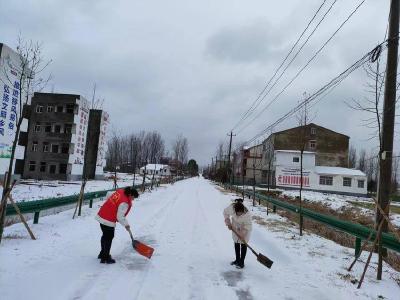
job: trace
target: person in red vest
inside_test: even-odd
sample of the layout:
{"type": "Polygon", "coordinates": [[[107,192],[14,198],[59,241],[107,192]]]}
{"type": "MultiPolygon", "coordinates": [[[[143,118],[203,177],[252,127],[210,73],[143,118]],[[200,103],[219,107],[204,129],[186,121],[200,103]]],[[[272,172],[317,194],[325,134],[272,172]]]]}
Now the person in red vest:
{"type": "Polygon", "coordinates": [[[101,244],[101,250],[98,256],[99,259],[101,259],[100,263],[112,264],[116,261],[110,256],[110,251],[117,221],[128,230],[131,229],[126,217],[132,206],[132,201],[139,196],[137,190],[128,186],[127,188],[117,190],[104,202],[95,218],[99,222],[102,231],[101,244]]]}

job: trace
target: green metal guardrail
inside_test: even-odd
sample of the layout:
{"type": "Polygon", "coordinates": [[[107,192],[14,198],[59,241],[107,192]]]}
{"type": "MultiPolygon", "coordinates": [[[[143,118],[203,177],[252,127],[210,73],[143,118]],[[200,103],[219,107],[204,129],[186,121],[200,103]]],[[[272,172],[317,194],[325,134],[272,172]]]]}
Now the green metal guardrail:
{"type": "MultiPolygon", "coordinates": [[[[302,215],[305,217],[351,235],[356,237],[355,248],[356,255],[360,252],[361,240],[366,240],[372,232],[372,241],[376,237],[377,231],[362,225],[338,219],[334,217],[319,213],[309,209],[302,208],[302,215]]],[[[273,205],[273,211],[276,211],[276,206],[295,213],[301,212],[299,206],[287,203],[259,193],[255,193],[256,198],[271,204],[273,205]]],[[[393,250],[400,253],[400,243],[393,234],[383,233],[382,236],[382,241],[383,247],[393,250]]],[[[253,192],[246,190],[244,192],[249,197],[253,196],[253,192]]],[[[244,191],[240,188],[241,192],[244,191]]]]}
{"type": "MultiPolygon", "coordinates": [[[[22,214],[27,213],[34,213],[34,224],[38,223],[40,211],[49,209],[68,205],[76,203],[78,200],[79,194],[73,194],[75,195],[60,197],[50,198],[39,200],[20,202],[16,203],[22,214]]],[[[84,196],[84,203],[89,201],[89,207],[91,208],[93,203],[93,199],[103,197],[110,191],[114,191],[114,188],[109,190],[105,190],[93,192],[85,193],[84,196]]],[[[12,204],[7,204],[6,216],[11,216],[17,214],[12,204]]]]}
{"type": "MultiPolygon", "coordinates": [[[[76,203],[78,200],[79,194],[75,194],[69,196],[49,198],[45,199],[22,202],[18,202],[17,204],[22,214],[27,213],[34,213],[34,219],[33,223],[37,224],[39,220],[40,211],[49,209],[68,205],[76,203]]],[[[91,209],[94,199],[106,196],[109,191],[114,191],[114,189],[106,190],[84,193],[84,198],[83,202],[86,203],[89,201],[89,206],[91,209]]],[[[17,214],[12,204],[7,204],[6,216],[12,216],[17,214]]],[[[175,182],[185,179],[184,177],[175,179],[175,182]]],[[[146,183],[145,187],[151,186],[151,183],[146,183]]],[[[142,185],[140,184],[136,186],[141,189],[142,185]]],[[[124,187],[118,187],[121,188],[126,188],[124,187]]]]}

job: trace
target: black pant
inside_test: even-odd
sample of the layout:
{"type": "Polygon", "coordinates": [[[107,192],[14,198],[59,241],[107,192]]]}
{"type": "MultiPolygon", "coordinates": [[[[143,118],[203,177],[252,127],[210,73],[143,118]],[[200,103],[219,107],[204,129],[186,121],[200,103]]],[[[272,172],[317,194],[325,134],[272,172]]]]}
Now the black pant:
{"type": "Polygon", "coordinates": [[[114,233],[115,229],[116,228],[108,226],[101,224],[100,225],[101,229],[103,234],[101,238],[101,250],[100,255],[102,259],[106,259],[109,258],[110,254],[111,244],[112,246],[112,241],[114,237],[114,233]]]}
{"type": "Polygon", "coordinates": [[[235,243],[234,244],[236,257],[236,261],[239,262],[241,262],[243,265],[246,256],[247,250],[247,246],[245,244],[235,243]]]}

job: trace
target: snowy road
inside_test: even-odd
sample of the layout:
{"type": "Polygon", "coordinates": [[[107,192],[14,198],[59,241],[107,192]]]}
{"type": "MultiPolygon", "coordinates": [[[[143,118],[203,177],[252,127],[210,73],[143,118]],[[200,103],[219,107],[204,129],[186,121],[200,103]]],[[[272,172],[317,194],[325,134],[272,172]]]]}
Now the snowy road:
{"type": "MultiPolygon", "coordinates": [[[[346,278],[359,277],[362,265],[358,264],[354,272],[349,274],[345,269],[352,258],[353,251],[311,234],[299,239],[295,230],[285,225],[285,220],[275,215],[269,215],[265,221],[265,226],[255,224],[251,241],[256,247],[276,262],[270,271],[258,263],[249,251],[246,261],[246,269],[238,270],[229,265],[234,255],[232,239],[223,222],[222,211],[234,196],[222,193],[216,186],[201,178],[193,178],[143,195],[134,203],[133,212],[128,216],[136,237],[157,249],[151,261],[141,257],[132,250],[128,234],[121,226],[117,228],[111,253],[118,262],[114,265],[103,265],[96,259],[99,249],[100,227],[93,218],[98,208],[84,208],[84,217],[76,220],[71,220],[72,212],[66,211],[54,216],[44,217],[32,228],[38,236],[38,241],[29,241],[20,223],[6,228],[4,240],[0,246],[0,286],[2,299],[336,299],[376,299],[381,295],[388,299],[398,299],[400,288],[389,276],[397,273],[385,266],[384,281],[378,283],[374,279],[374,270],[368,271],[364,288],[359,290],[346,278]]],[[[266,216],[264,208],[250,208],[260,223],[266,216]]]]}

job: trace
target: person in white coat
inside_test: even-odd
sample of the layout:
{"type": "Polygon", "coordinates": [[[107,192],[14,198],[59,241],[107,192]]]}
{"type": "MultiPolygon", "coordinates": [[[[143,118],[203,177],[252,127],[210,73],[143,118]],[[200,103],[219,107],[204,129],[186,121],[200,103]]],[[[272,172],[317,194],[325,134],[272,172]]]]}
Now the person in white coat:
{"type": "Polygon", "coordinates": [[[232,236],[234,244],[236,259],[230,263],[234,265],[238,268],[244,268],[244,262],[246,255],[247,251],[247,247],[243,240],[247,243],[249,241],[252,228],[252,218],[251,214],[248,210],[243,204],[243,200],[239,198],[232,204],[225,208],[223,212],[225,223],[229,230],[232,230],[232,228],[237,232],[240,237],[238,236],[232,231],[232,236]]]}

